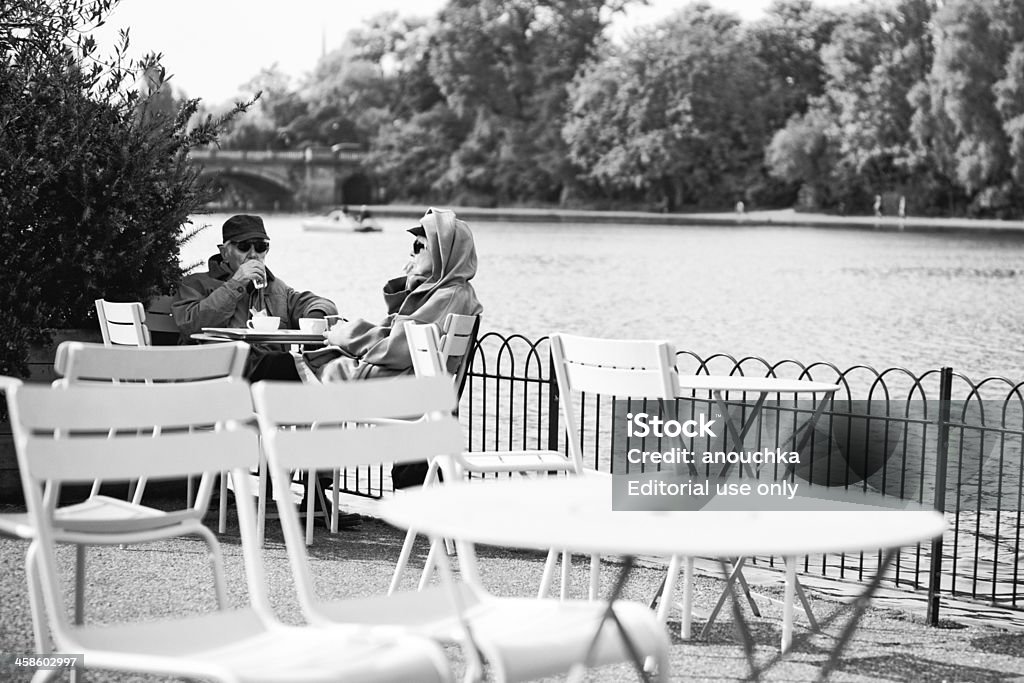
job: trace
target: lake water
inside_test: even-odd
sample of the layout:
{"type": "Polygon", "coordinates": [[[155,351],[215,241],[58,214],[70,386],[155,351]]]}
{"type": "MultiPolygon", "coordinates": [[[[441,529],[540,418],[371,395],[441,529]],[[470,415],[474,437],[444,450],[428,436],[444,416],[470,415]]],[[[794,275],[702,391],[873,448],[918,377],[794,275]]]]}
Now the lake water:
{"type": "MultiPolygon", "coordinates": [[[[794,358],[806,364],[823,360],[843,368],[862,363],[878,369],[897,366],[919,373],[945,365],[974,378],[995,375],[1024,379],[1021,334],[1024,328],[1024,236],[971,235],[774,227],[703,227],[474,222],[480,270],[473,282],[484,308],[482,332],[519,333],[533,340],[556,331],[606,336],[665,338],[700,355],[760,356],[771,362],[794,358]]],[[[376,320],[385,315],[380,289],[385,280],[399,273],[410,252],[409,219],[382,218],[383,232],[372,234],[306,232],[299,214],[271,214],[264,217],[273,246],[267,261],[273,272],[295,288],[312,290],[336,301],[343,315],[376,320]]],[[[182,249],[183,263],[202,261],[215,252],[226,213],[196,216],[196,223],[211,225],[182,249]]]]}

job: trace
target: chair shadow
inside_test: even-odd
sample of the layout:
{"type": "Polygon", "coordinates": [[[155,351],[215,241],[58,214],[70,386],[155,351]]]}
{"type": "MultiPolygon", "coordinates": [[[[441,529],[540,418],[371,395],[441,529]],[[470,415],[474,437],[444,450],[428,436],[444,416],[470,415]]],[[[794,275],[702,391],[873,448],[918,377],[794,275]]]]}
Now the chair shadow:
{"type": "Polygon", "coordinates": [[[979,637],[971,640],[971,644],[974,648],[987,653],[1014,657],[1019,659],[1024,657],[1024,646],[1022,642],[1024,635],[1018,632],[979,637]]]}
{"type": "Polygon", "coordinates": [[[896,680],[912,682],[921,681],[971,681],[975,683],[992,683],[1020,678],[1020,673],[1002,671],[967,665],[936,661],[904,653],[890,655],[869,657],[844,657],[836,667],[836,671],[876,678],[880,680],[896,680]]]}

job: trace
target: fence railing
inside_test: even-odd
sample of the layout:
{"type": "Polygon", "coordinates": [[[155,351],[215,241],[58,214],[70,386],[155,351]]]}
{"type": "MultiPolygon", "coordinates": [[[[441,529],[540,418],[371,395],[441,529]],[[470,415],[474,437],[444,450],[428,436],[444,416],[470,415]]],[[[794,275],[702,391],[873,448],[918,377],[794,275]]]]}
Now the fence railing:
{"type": "MultiPolygon", "coordinates": [[[[1024,501],[1024,459],[1020,458],[1024,429],[1024,393],[1021,382],[991,377],[977,382],[946,367],[917,375],[900,367],[879,371],[863,365],[842,369],[827,363],[804,364],[791,359],[772,363],[756,357],[735,358],[721,353],[705,358],[685,350],[676,354],[679,373],[801,378],[838,384],[841,390],[829,400],[807,447],[811,466],[799,475],[818,485],[860,487],[933,506],[946,514],[949,528],[941,540],[904,549],[886,575],[887,584],[901,589],[928,590],[930,619],[937,624],[939,597],[947,595],[1021,610],[1022,603],[1021,505],[1024,501]]],[[[566,430],[561,421],[547,340],[487,333],[480,338],[459,409],[471,451],[550,449],[566,452],[566,430]]],[[[570,430],[581,438],[587,467],[610,471],[613,397],[577,396],[581,424],[570,430]]],[[[866,580],[876,572],[881,561],[880,551],[807,557],[799,568],[805,574],[838,579],[866,580]]],[[[752,445],[760,448],[810,415],[813,406],[780,395],[763,407],[752,445]]],[[[725,396],[730,411],[748,411],[752,399],[742,394],[725,396]]],[[[360,492],[375,496],[388,487],[383,472],[375,489],[360,492]]],[[[767,557],[750,560],[774,566],[780,559],[767,557]]],[[[709,402],[712,397],[694,395],[689,401],[709,402]]]]}

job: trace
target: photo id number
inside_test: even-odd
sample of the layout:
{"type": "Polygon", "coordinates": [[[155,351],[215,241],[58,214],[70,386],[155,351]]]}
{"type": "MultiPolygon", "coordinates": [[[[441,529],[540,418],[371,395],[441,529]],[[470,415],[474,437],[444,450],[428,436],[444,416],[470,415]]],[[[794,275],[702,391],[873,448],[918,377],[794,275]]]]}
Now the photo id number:
{"type": "Polygon", "coordinates": [[[84,656],[80,654],[62,654],[48,655],[0,653],[0,672],[22,670],[57,670],[75,668],[84,666],[84,656]]]}

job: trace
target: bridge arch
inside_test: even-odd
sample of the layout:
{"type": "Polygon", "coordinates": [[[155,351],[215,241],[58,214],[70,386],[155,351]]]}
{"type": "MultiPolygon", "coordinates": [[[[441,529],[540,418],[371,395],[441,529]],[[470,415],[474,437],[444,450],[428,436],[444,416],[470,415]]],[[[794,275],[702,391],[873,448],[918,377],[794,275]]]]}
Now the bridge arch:
{"type": "Polygon", "coordinates": [[[336,203],[352,205],[369,204],[374,202],[374,185],[369,177],[361,171],[357,171],[338,179],[335,192],[336,198],[336,203]]]}
{"type": "Polygon", "coordinates": [[[294,184],[278,175],[257,167],[238,168],[230,167],[227,168],[205,168],[200,177],[210,179],[221,191],[222,203],[232,206],[245,207],[271,207],[284,209],[293,207],[297,188],[294,184]]]}
{"type": "Polygon", "coordinates": [[[190,161],[202,167],[201,177],[210,178],[221,191],[216,203],[228,207],[296,209],[304,210],[346,202],[355,204],[370,203],[376,196],[375,183],[362,165],[367,153],[338,146],[332,148],[311,147],[299,150],[235,150],[201,149],[190,152],[190,161]]]}

